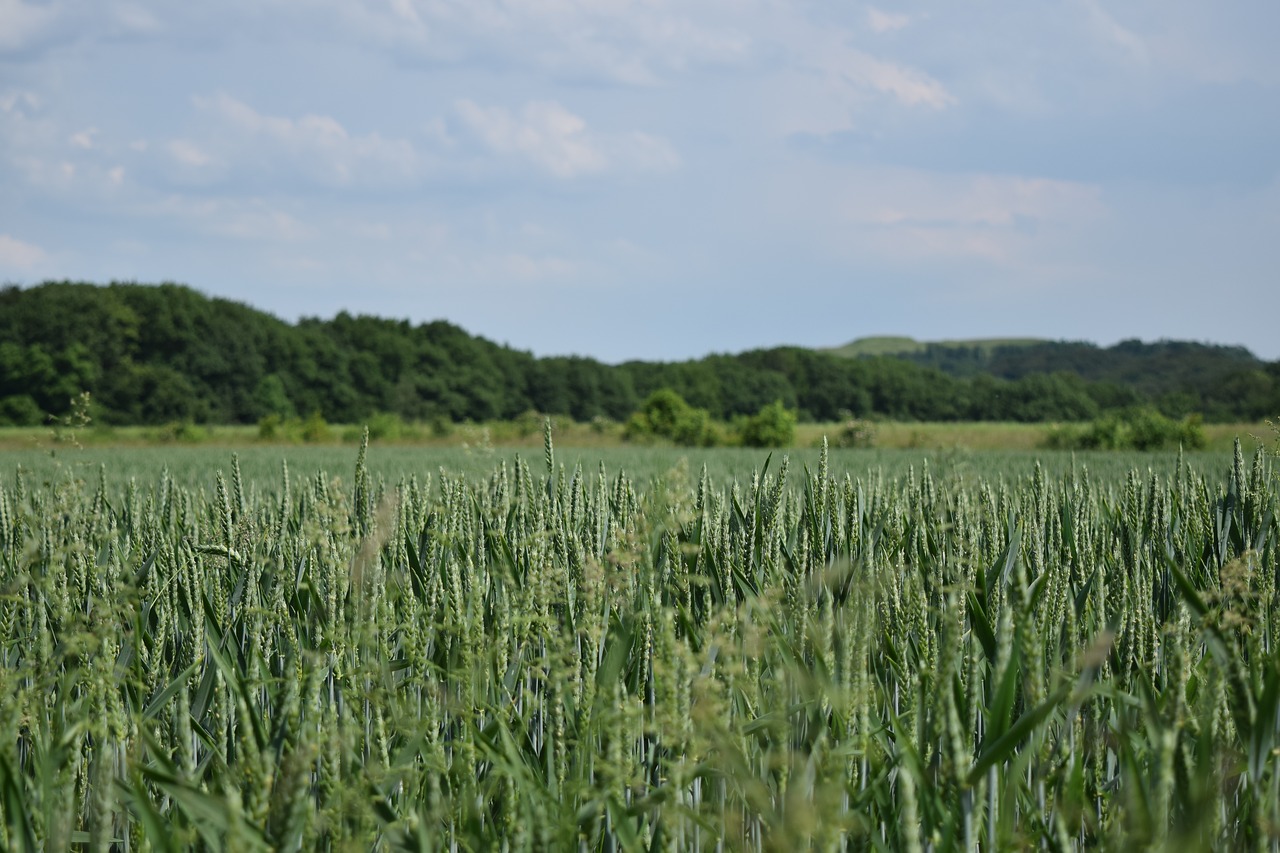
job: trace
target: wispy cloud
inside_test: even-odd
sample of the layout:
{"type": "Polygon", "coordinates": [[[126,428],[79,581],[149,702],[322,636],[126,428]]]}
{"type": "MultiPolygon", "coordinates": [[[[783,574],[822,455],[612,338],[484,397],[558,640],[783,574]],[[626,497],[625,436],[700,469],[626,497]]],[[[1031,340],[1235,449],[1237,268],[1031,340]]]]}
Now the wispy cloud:
{"type": "Polygon", "coordinates": [[[867,11],[867,19],[869,27],[876,33],[881,34],[904,28],[911,23],[911,16],[904,14],[886,12],[871,6],[867,11]]]}
{"type": "Polygon", "coordinates": [[[169,154],[181,166],[205,171],[215,168],[229,176],[246,173],[256,176],[267,174],[276,179],[295,175],[323,187],[389,186],[416,178],[421,170],[420,155],[408,139],[387,137],[375,132],[362,134],[350,133],[344,125],[330,115],[306,114],[296,117],[267,114],[224,92],[192,99],[198,113],[206,119],[198,135],[173,139],[166,144],[169,154]]]}
{"type": "Polygon", "coordinates": [[[975,261],[1020,271],[1030,279],[1067,268],[1077,269],[1089,234],[1111,217],[1099,187],[1079,183],[989,174],[944,174],[904,168],[858,167],[816,163],[788,188],[780,215],[813,233],[813,245],[828,255],[864,262],[872,259],[904,269],[933,268],[939,261],[975,261]]]}
{"type": "Polygon", "coordinates": [[[979,227],[1001,228],[1024,227],[1030,223],[1046,224],[1096,216],[1102,211],[1098,188],[1070,182],[996,175],[943,175],[911,170],[879,170],[880,178],[858,173],[855,179],[864,191],[844,201],[841,209],[853,220],[876,226],[979,227]]]}
{"type": "Polygon", "coordinates": [[[30,272],[42,264],[48,257],[47,252],[35,244],[18,239],[8,234],[0,233],[0,270],[6,269],[24,272],[30,272]]]}
{"type": "Polygon", "coordinates": [[[920,105],[940,109],[956,104],[956,99],[941,82],[921,70],[893,62],[878,59],[862,51],[848,50],[833,57],[826,67],[829,72],[837,75],[855,86],[867,87],[881,93],[890,95],[905,104],[913,106],[920,105]]]}
{"type": "MultiPolygon", "coordinates": [[[[881,40],[867,36],[865,28],[819,24],[799,16],[780,16],[769,35],[785,61],[765,79],[762,87],[768,94],[773,125],[784,135],[798,134],[824,136],[849,130],[887,116],[886,110],[900,109],[940,112],[958,106],[961,100],[947,85],[901,51],[888,53],[881,40]]],[[[907,22],[871,14],[867,21],[884,32],[907,22]]]]}
{"type": "Polygon", "coordinates": [[[73,133],[67,140],[74,147],[86,150],[92,150],[95,146],[95,142],[94,138],[99,132],[96,127],[91,127],[73,133]]]}
{"type": "Polygon", "coordinates": [[[58,18],[58,10],[55,6],[47,4],[29,4],[19,0],[0,0],[0,53],[15,52],[30,48],[32,44],[46,34],[58,18]]]}
{"type": "Polygon", "coordinates": [[[41,105],[41,98],[34,92],[27,90],[8,90],[0,94],[0,112],[15,115],[25,114],[38,109],[41,105]]]}
{"type": "Polygon", "coordinates": [[[413,34],[413,42],[424,55],[457,59],[501,56],[504,61],[569,77],[587,77],[634,85],[652,85],[670,75],[690,68],[739,63],[748,55],[754,39],[738,23],[734,11],[750,7],[724,0],[602,0],[476,0],[463,4],[440,3],[433,0],[397,0],[388,11],[401,28],[413,34]]]}
{"type": "Polygon", "coordinates": [[[585,121],[554,102],[530,102],[517,115],[502,107],[483,107],[465,98],[457,103],[456,108],[460,119],[490,150],[502,154],[516,154],[526,158],[556,176],[566,178],[603,171],[608,164],[605,154],[587,138],[585,121]]]}
{"type": "Polygon", "coordinates": [[[529,283],[560,280],[571,277],[579,271],[578,264],[569,259],[555,256],[535,256],[523,253],[508,253],[494,256],[481,256],[471,263],[473,274],[483,281],[529,283]]]}
{"type": "Polygon", "coordinates": [[[165,6],[152,0],[51,0],[33,3],[22,0],[0,0],[0,55],[27,56],[82,41],[154,35],[160,35],[164,28],[160,20],[165,6]],[[156,10],[149,9],[147,5],[156,5],[156,10]]]}
{"type": "Polygon", "coordinates": [[[680,158],[668,143],[657,137],[638,132],[609,135],[590,132],[585,120],[554,101],[530,101],[517,112],[500,106],[484,107],[464,98],[456,103],[458,119],[488,149],[496,154],[523,158],[557,178],[572,178],[599,173],[615,168],[630,170],[661,171],[676,168],[680,158]]]}
{"type": "Polygon", "coordinates": [[[182,222],[184,227],[205,239],[216,240],[228,239],[236,243],[269,245],[304,243],[325,235],[296,212],[292,212],[281,205],[258,197],[204,198],[170,195],[138,203],[139,210],[149,216],[161,217],[182,222]]]}
{"type": "Polygon", "coordinates": [[[169,153],[176,162],[183,166],[199,168],[209,165],[212,161],[211,156],[193,141],[185,139],[175,139],[168,143],[167,148],[169,153]]]}
{"type": "Polygon", "coordinates": [[[1138,62],[1147,62],[1148,52],[1143,39],[1129,29],[1123,26],[1095,0],[1081,0],[1092,31],[1102,40],[1120,48],[1138,62]]]}

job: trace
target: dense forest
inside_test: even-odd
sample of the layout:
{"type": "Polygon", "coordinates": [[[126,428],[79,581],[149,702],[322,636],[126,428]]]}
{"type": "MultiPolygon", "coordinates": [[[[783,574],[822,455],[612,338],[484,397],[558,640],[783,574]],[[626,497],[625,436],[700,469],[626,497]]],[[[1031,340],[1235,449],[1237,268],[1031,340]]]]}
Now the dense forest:
{"type": "Polygon", "coordinates": [[[34,425],[67,412],[80,392],[91,394],[94,418],[108,424],[201,423],[254,423],[272,414],[287,417],[318,412],[330,421],[354,423],[382,411],[415,421],[511,419],[527,411],[623,421],[657,389],[669,388],[719,420],[752,413],[777,400],[810,421],[875,416],[910,420],[1081,421],[1124,408],[1148,404],[1175,418],[1197,412],[1209,420],[1258,419],[1280,413],[1280,362],[1263,362],[1244,349],[1177,342],[1126,342],[1107,349],[1080,343],[1048,343],[991,350],[933,347],[909,355],[850,358],[794,346],[671,363],[631,362],[611,366],[580,356],[542,358],[489,341],[441,320],[423,324],[342,313],[331,319],[304,319],[294,325],[240,303],[210,298],[182,285],[52,283],[0,289],[0,424],[34,425]]]}

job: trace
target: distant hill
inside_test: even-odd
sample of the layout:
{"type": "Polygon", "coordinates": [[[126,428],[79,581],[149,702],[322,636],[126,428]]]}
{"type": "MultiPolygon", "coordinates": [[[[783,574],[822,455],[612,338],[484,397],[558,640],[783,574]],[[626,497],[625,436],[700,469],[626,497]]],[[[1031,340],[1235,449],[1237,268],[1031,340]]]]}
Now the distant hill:
{"type": "Polygon", "coordinates": [[[1173,413],[1198,411],[1222,417],[1240,401],[1251,398],[1269,385],[1278,365],[1260,360],[1244,347],[1171,340],[1144,342],[1133,338],[1105,348],[1089,342],[1054,341],[1032,338],[981,339],[922,342],[909,337],[866,337],[823,351],[847,358],[893,358],[940,371],[958,379],[985,377],[1015,381],[1037,376],[1068,375],[1115,391],[1115,400],[1133,391],[1173,413]]]}
{"type": "Polygon", "coordinates": [[[1045,338],[988,338],[934,341],[921,341],[905,336],[871,336],[856,339],[841,346],[821,349],[820,351],[846,357],[896,355],[903,355],[923,352],[930,347],[969,349],[977,349],[987,353],[1003,347],[1023,347],[1049,342],[1045,338]]]}

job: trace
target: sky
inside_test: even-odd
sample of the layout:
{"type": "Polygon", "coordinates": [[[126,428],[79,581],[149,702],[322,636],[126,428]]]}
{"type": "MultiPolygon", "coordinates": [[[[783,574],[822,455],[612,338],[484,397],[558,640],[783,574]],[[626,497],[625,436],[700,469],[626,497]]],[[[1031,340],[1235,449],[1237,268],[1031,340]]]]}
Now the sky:
{"type": "Polygon", "coordinates": [[[1061,0],[910,3],[778,0],[0,0],[0,283],[31,285],[46,280],[178,282],[291,319],[347,312],[422,322],[443,318],[490,339],[539,354],[670,360],[784,344],[831,347],[862,336],[892,334],[927,340],[1003,336],[1096,341],[1179,339],[1243,345],[1265,359],[1280,359],[1280,4],[1270,0],[1061,0]]]}

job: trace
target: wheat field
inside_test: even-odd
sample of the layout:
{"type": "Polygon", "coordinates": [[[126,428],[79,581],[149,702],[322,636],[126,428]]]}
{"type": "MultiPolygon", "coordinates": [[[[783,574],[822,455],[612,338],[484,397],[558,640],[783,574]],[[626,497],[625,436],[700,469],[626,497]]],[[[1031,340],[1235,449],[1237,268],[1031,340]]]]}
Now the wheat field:
{"type": "Polygon", "coordinates": [[[715,477],[695,461],[643,478],[557,456],[549,431],[536,461],[497,459],[468,473],[372,471],[366,446],[342,476],[284,466],[272,478],[246,477],[234,457],[196,483],[170,474],[114,480],[105,469],[41,476],[21,469],[0,479],[0,844],[16,850],[731,850],[1280,849],[1280,657],[1276,656],[1278,480],[1265,451],[1206,466],[1179,457],[1161,469],[1098,472],[1070,459],[985,472],[981,463],[883,470],[832,464],[833,454],[760,457],[743,476],[715,477]]]}

